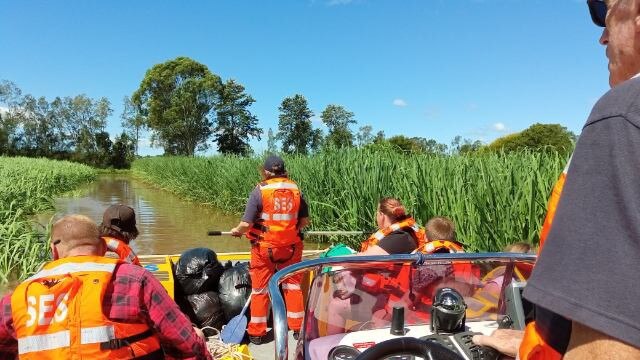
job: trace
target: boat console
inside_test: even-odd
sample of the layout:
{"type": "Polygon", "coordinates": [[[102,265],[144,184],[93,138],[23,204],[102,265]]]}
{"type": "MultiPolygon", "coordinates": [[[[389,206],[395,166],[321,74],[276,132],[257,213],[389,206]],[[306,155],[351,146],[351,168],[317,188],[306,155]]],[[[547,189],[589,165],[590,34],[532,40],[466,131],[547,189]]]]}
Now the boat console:
{"type": "Polygon", "coordinates": [[[359,360],[389,359],[394,360],[433,359],[438,360],[491,360],[505,358],[494,349],[475,345],[471,338],[477,334],[489,335],[498,328],[524,329],[530,305],[520,296],[535,259],[533,255],[493,253],[488,254],[449,254],[427,255],[422,254],[323,258],[295,264],[278,272],[270,281],[269,288],[273,304],[276,359],[281,360],[287,359],[287,335],[286,310],[277,286],[287,277],[313,270],[301,336],[296,346],[296,360],[359,360]],[[391,295],[395,289],[379,291],[361,285],[362,280],[357,277],[370,273],[379,274],[382,281],[407,276],[408,281],[402,282],[401,291],[391,295]],[[397,269],[403,266],[410,271],[400,275],[392,270],[393,266],[397,269]],[[348,275],[358,280],[345,279],[348,275]]]}

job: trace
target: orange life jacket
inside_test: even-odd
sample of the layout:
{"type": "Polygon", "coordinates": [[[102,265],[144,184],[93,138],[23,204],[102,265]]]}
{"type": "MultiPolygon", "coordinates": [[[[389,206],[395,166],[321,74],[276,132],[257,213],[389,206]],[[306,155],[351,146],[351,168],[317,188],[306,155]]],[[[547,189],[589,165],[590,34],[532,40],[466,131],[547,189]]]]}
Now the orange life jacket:
{"type": "Polygon", "coordinates": [[[118,255],[118,258],[124,262],[133,264],[137,265],[141,265],[139,260],[137,256],[133,251],[130,246],[123,241],[118,239],[110,237],[102,237],[105,242],[108,250],[118,255]]]}
{"type": "Polygon", "coordinates": [[[42,270],[19,285],[11,297],[12,317],[18,341],[19,359],[24,360],[93,359],[133,359],[147,355],[162,359],[162,352],[158,338],[146,323],[121,323],[109,320],[103,313],[102,307],[104,294],[119,260],[96,256],[75,256],[54,261],[45,265],[42,270]]]}
{"type": "Polygon", "coordinates": [[[301,193],[296,183],[288,178],[282,177],[277,177],[265,181],[259,184],[259,188],[262,196],[262,211],[261,218],[253,224],[247,233],[247,237],[254,243],[266,247],[279,247],[293,244],[301,241],[298,228],[298,214],[300,210],[301,198],[301,193]]]}
{"type": "Polygon", "coordinates": [[[421,249],[422,252],[429,254],[435,253],[443,249],[447,249],[449,253],[464,253],[463,245],[455,241],[445,240],[434,240],[432,241],[427,241],[421,249]]]}
{"type": "Polygon", "coordinates": [[[572,158],[570,158],[560,176],[556,182],[553,188],[552,193],[549,199],[547,206],[547,211],[540,234],[539,247],[538,254],[539,254],[545,242],[552,225],[555,216],[556,210],[560,200],[561,194],[565,183],[566,175],[572,158]]]}
{"type": "Polygon", "coordinates": [[[419,249],[423,248],[426,241],[425,230],[418,226],[414,219],[409,216],[407,219],[400,221],[380,230],[373,234],[361,244],[361,252],[365,251],[370,247],[376,245],[385,237],[395,231],[402,230],[408,232],[416,242],[416,248],[419,249]]]}
{"type": "MultiPolygon", "coordinates": [[[[535,322],[531,322],[526,327],[524,337],[519,350],[519,358],[525,360],[557,360],[562,359],[563,355],[558,352],[552,347],[548,345],[536,328],[535,322]]],[[[559,202],[561,197],[571,160],[570,158],[560,176],[554,186],[547,205],[547,212],[540,235],[540,245],[537,253],[540,254],[552,225],[559,202]]]]}
{"type": "Polygon", "coordinates": [[[560,360],[564,357],[551,346],[545,342],[545,341],[537,330],[535,320],[526,325],[524,337],[519,349],[519,358],[523,360],[560,360]]]}

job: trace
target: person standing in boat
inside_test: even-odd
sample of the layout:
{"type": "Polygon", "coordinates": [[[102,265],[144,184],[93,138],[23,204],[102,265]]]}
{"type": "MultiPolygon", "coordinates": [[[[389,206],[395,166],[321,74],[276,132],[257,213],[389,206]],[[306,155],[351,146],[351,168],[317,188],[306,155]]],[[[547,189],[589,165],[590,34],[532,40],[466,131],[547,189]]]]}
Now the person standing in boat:
{"type": "Polygon", "coordinates": [[[100,229],[101,236],[105,242],[108,251],[116,254],[119,259],[125,262],[140,265],[140,260],[128,244],[140,234],[136,226],[135,211],[131,207],[120,204],[108,206],[103,215],[103,220],[100,229]]]}
{"type": "MultiPolygon", "coordinates": [[[[242,236],[244,233],[251,243],[250,275],[252,283],[252,291],[250,308],[251,316],[247,331],[252,343],[260,344],[266,334],[269,303],[267,288],[268,281],[276,271],[289,265],[300,262],[302,258],[303,245],[300,231],[310,223],[309,218],[308,207],[297,184],[288,177],[284,162],[280,157],[272,155],[265,160],[261,172],[263,181],[256,186],[250,195],[241,222],[230,231],[235,236],[242,236]]],[[[300,284],[302,275],[287,279],[282,285],[286,302],[288,326],[294,333],[294,338],[298,337],[304,315],[303,300],[300,284]]]]}

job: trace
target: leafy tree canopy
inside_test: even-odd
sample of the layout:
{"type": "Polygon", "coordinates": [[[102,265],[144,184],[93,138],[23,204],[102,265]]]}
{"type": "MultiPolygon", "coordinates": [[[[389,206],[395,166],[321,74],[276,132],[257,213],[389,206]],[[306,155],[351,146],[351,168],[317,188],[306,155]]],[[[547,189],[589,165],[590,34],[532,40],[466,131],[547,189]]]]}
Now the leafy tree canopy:
{"type": "Polygon", "coordinates": [[[319,147],[321,141],[322,135],[321,131],[314,131],[312,127],[311,119],[314,113],[309,109],[306,98],[299,94],[284,99],[279,109],[280,113],[277,138],[282,142],[282,152],[289,153],[308,154],[310,150],[319,147]]]}
{"type": "Polygon", "coordinates": [[[263,130],[258,127],[258,119],[248,109],[255,101],[251,96],[245,93],[245,88],[240,84],[233,80],[229,80],[219,89],[219,101],[215,106],[216,114],[215,139],[218,145],[218,151],[225,154],[248,155],[251,151],[248,139],[252,137],[260,140],[263,130]]]}
{"type": "Polygon", "coordinates": [[[536,151],[555,151],[561,153],[568,153],[572,151],[577,137],[565,127],[558,124],[544,124],[536,123],[521,132],[505,136],[497,139],[487,146],[489,151],[498,151],[502,150],[507,152],[525,149],[536,151]]]}
{"type": "Polygon", "coordinates": [[[328,105],[322,113],[321,118],[323,122],[328,128],[328,134],[325,140],[325,145],[332,146],[340,148],[345,147],[353,147],[353,134],[350,129],[349,126],[357,123],[353,118],[355,114],[338,105],[328,105]]]}
{"type": "Polygon", "coordinates": [[[222,83],[218,76],[210,72],[206,66],[186,57],[180,57],[154,66],[146,74],[138,90],[133,94],[131,100],[141,111],[145,118],[145,125],[154,132],[154,140],[162,146],[167,154],[193,156],[196,150],[206,150],[208,141],[212,133],[213,122],[211,113],[217,101],[222,83]]]}

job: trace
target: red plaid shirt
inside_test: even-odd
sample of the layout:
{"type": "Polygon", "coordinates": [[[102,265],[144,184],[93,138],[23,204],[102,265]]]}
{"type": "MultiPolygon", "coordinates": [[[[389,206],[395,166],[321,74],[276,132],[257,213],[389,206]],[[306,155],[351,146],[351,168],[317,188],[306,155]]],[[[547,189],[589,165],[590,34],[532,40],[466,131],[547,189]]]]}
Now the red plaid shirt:
{"type": "MultiPolygon", "coordinates": [[[[102,306],[104,314],[111,320],[122,322],[131,322],[146,323],[156,331],[167,359],[212,359],[203,340],[197,336],[189,320],[180,310],[176,303],[171,299],[166,291],[154,276],[142,267],[130,264],[120,264],[116,269],[111,283],[106,290],[102,306]]],[[[12,359],[17,358],[17,343],[15,331],[13,327],[11,309],[11,295],[6,295],[0,302],[0,359],[12,359]]]]}

